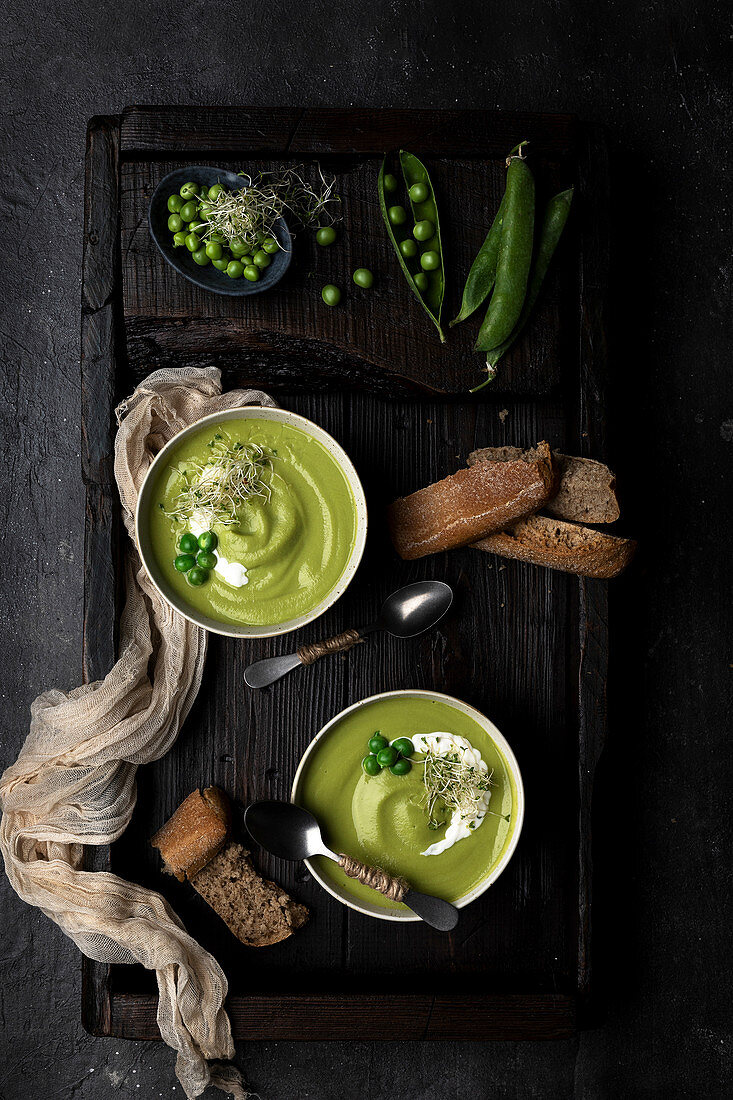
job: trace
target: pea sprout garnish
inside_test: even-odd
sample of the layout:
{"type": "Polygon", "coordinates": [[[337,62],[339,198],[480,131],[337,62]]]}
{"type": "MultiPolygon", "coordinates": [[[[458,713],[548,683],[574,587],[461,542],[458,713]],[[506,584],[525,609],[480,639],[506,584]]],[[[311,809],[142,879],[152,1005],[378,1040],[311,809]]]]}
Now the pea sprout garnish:
{"type": "Polygon", "coordinates": [[[174,499],[172,508],[164,514],[177,522],[185,522],[195,513],[200,514],[202,522],[211,528],[216,524],[233,527],[239,520],[238,510],[250,499],[257,498],[269,502],[271,494],[272,458],[260,445],[252,443],[232,442],[225,434],[217,433],[208,444],[212,456],[204,463],[188,459],[184,470],[178,472],[184,483],[174,499]]]}
{"type": "Polygon", "coordinates": [[[257,250],[264,235],[271,234],[278,219],[287,213],[303,226],[331,224],[340,220],[340,198],[335,194],[336,178],[327,178],[320,165],[316,165],[318,180],[312,185],[303,176],[304,166],[288,168],[278,172],[264,172],[253,178],[251,184],[236,192],[223,189],[212,199],[210,191],[206,201],[209,207],[206,217],[207,227],[198,231],[202,240],[207,241],[217,234],[216,240],[223,237],[228,245],[237,240],[249,251],[257,250]]]}
{"type": "Polygon", "coordinates": [[[491,789],[493,772],[487,772],[467,763],[458,751],[442,756],[436,749],[430,747],[425,750],[424,769],[425,802],[429,819],[428,827],[436,831],[447,823],[438,816],[443,808],[451,815],[457,813],[464,818],[472,818],[485,812],[484,794],[491,789]]]}

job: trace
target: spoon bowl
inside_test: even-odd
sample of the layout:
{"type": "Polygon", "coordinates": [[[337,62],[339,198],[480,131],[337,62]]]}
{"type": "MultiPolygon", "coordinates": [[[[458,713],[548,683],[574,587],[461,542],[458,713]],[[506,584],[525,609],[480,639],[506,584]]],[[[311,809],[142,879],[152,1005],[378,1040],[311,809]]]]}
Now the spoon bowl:
{"type": "Polygon", "coordinates": [[[377,629],[383,629],[395,637],[405,639],[419,635],[439,622],[449,610],[453,600],[453,592],[449,585],[441,581],[430,580],[409,584],[393,593],[387,598],[382,606],[377,624],[377,629]]]}

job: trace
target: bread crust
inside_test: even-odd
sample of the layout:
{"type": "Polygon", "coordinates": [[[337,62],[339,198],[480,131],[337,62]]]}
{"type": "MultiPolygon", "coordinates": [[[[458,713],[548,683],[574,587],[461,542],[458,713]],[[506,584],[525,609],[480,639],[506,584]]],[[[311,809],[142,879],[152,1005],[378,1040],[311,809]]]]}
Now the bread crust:
{"type": "MultiPolygon", "coordinates": [[[[604,464],[595,460],[570,456],[553,451],[557,480],[556,493],[544,507],[544,511],[565,520],[590,524],[613,523],[619,518],[620,512],[616,491],[616,479],[612,471],[604,464]]],[[[468,458],[469,466],[485,461],[500,462],[513,461],[522,456],[530,456],[535,452],[531,449],[524,452],[520,447],[483,447],[472,452],[468,458]]]]}
{"type": "Polygon", "coordinates": [[[434,553],[471,544],[481,537],[502,529],[515,520],[535,511],[548,501],[555,488],[555,477],[550,449],[546,442],[539,443],[530,458],[523,455],[513,460],[497,462],[479,462],[408,496],[394,501],[388,511],[388,520],[393,543],[402,559],[412,560],[434,553]]]}
{"type": "Polygon", "coordinates": [[[505,530],[474,543],[475,548],[505,557],[523,561],[590,578],[610,579],[618,575],[627,567],[634,555],[637,543],[633,540],[619,537],[552,517],[533,515],[515,523],[505,530]]]}
{"type": "Polygon", "coordinates": [[[150,844],[160,851],[165,870],[181,881],[192,877],[212,859],[228,840],[231,816],[229,802],[224,792],[215,787],[209,787],[202,792],[199,788],[189,795],[151,839],[150,844]]]}

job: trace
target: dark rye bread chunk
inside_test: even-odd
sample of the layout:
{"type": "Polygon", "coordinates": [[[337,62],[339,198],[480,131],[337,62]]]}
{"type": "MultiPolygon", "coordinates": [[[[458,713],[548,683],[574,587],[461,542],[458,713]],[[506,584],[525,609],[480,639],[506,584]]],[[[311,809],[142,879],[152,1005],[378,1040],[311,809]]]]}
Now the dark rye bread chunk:
{"type": "Polygon", "coordinates": [[[492,535],[475,543],[474,547],[500,556],[525,561],[581,576],[605,579],[613,578],[623,571],[632,559],[636,549],[636,542],[546,516],[533,515],[515,523],[503,531],[492,535]]]}
{"type": "MultiPolygon", "coordinates": [[[[557,492],[544,507],[544,511],[559,518],[576,522],[596,524],[614,522],[619,516],[620,512],[615,490],[615,476],[607,466],[595,460],[574,457],[553,451],[552,455],[557,473],[557,492]]],[[[535,453],[533,449],[525,451],[516,447],[485,447],[472,452],[468,458],[469,466],[485,461],[500,462],[513,461],[522,456],[529,458],[535,453]]]]}
{"type": "Polygon", "coordinates": [[[397,552],[403,559],[410,560],[441,551],[467,545],[492,532],[501,530],[516,519],[536,511],[546,503],[554,490],[554,474],[549,446],[544,442],[537,445],[530,459],[522,454],[514,460],[478,463],[393,503],[388,510],[390,532],[397,552]]]}
{"type": "Polygon", "coordinates": [[[262,878],[253,867],[249,854],[239,843],[231,842],[191,879],[193,887],[217,913],[241,942],[249,946],[268,946],[284,940],[305,923],[308,917],[308,909],[292,900],[286,892],[273,882],[262,878]]]}

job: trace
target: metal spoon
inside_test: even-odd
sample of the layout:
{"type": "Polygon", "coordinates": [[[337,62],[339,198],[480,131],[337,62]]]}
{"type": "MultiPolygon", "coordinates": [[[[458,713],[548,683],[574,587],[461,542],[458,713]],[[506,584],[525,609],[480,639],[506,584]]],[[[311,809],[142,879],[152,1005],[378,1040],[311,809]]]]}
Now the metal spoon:
{"type": "Polygon", "coordinates": [[[424,581],[408,585],[391,594],[383,604],[378,620],[364,627],[349,630],[319,643],[301,646],[295,653],[264,659],[254,663],[246,669],[244,675],[245,683],[252,688],[262,688],[271,684],[300,665],[309,665],[321,656],[349,649],[368,634],[383,629],[395,637],[405,639],[418,635],[435,626],[446,613],[452,604],[453,592],[448,584],[438,581],[424,581]]]}
{"type": "MultiPolygon", "coordinates": [[[[354,871],[358,868],[366,876],[382,874],[349,857],[335,854],[324,844],[318,822],[310,812],[292,803],[277,801],[259,801],[250,805],[244,813],[244,823],[252,838],[269,852],[283,859],[295,861],[319,855],[326,856],[341,866],[349,865],[351,876],[363,881],[354,871]]],[[[441,899],[408,888],[400,900],[426,923],[440,931],[450,931],[457,925],[459,913],[455,906],[441,899]]],[[[386,896],[390,896],[386,889],[381,889],[386,896]]]]}

